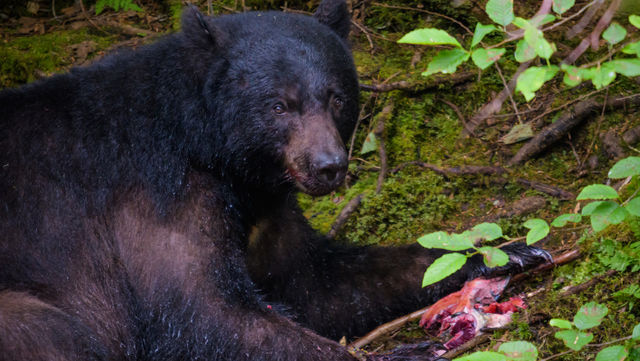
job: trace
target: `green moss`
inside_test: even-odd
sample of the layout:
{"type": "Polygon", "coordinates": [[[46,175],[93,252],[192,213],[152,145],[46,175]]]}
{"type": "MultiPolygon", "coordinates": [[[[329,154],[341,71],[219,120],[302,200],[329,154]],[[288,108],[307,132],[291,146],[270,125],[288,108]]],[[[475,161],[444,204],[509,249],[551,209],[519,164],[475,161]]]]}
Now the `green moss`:
{"type": "Polygon", "coordinates": [[[386,181],[380,194],[369,193],[363,200],[361,205],[345,226],[340,238],[344,243],[371,244],[377,243],[392,244],[407,243],[414,242],[417,237],[425,233],[438,229],[446,214],[451,213],[455,207],[454,202],[442,193],[442,178],[436,175],[423,173],[421,177],[390,176],[386,181]]]}
{"type": "Polygon", "coordinates": [[[116,40],[116,36],[95,35],[90,33],[85,29],[73,31],[59,31],[42,35],[36,35],[28,37],[18,37],[0,44],[0,87],[6,87],[20,85],[37,79],[37,73],[41,72],[48,74],[62,71],[74,63],[73,52],[68,46],[90,40],[96,43],[96,50],[90,55],[95,55],[98,51],[106,48],[116,40]]]}

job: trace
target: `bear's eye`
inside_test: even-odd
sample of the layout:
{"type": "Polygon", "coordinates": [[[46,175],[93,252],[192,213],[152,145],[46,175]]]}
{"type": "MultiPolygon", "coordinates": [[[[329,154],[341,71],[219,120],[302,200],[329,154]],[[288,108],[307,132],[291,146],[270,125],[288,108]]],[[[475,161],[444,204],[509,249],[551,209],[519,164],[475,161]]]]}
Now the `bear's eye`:
{"type": "Polygon", "coordinates": [[[274,105],[272,109],[275,114],[280,115],[286,113],[286,108],[282,103],[278,103],[274,105]]]}
{"type": "Polygon", "coordinates": [[[335,108],[339,110],[342,109],[342,108],[344,104],[344,100],[340,97],[337,96],[332,99],[333,105],[335,108]]]}

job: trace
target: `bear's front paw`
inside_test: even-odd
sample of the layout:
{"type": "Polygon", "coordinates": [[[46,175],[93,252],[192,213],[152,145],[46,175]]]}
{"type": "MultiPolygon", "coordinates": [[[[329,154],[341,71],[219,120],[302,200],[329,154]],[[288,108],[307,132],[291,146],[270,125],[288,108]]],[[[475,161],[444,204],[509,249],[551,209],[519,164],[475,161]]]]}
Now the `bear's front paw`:
{"type": "Polygon", "coordinates": [[[509,262],[504,266],[490,269],[488,273],[492,276],[520,273],[542,264],[547,263],[553,263],[553,259],[547,251],[536,247],[529,246],[523,243],[514,243],[503,247],[500,249],[509,255],[509,262]]]}

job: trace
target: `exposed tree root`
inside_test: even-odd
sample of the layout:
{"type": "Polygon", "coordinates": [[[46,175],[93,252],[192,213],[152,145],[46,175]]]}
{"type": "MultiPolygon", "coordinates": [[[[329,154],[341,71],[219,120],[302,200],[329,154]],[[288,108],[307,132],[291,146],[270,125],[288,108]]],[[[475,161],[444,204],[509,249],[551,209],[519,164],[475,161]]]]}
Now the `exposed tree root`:
{"type": "Polygon", "coordinates": [[[476,174],[483,175],[491,175],[502,174],[508,172],[503,167],[495,166],[464,166],[448,168],[441,168],[435,165],[419,161],[413,161],[404,163],[394,168],[391,172],[396,173],[401,170],[410,165],[414,165],[431,170],[444,176],[455,175],[472,175],[476,174]]]}
{"type": "Polygon", "coordinates": [[[411,92],[426,92],[438,89],[441,85],[452,86],[467,82],[474,78],[477,75],[473,72],[464,72],[450,76],[444,76],[434,77],[434,81],[424,82],[417,82],[401,81],[384,84],[360,84],[360,89],[365,91],[378,92],[387,92],[395,90],[399,90],[411,92]]]}
{"type": "Polygon", "coordinates": [[[604,278],[608,278],[612,276],[618,272],[615,270],[610,270],[598,276],[594,277],[588,281],[578,285],[563,288],[559,293],[560,296],[566,296],[576,294],[581,292],[593,286],[604,279],[604,278]]]}
{"type": "Polygon", "coordinates": [[[601,135],[601,141],[605,152],[609,157],[611,159],[619,159],[623,158],[627,155],[621,145],[621,140],[617,133],[614,129],[611,129],[601,135]]]}
{"type": "Polygon", "coordinates": [[[330,230],[327,234],[327,237],[334,238],[339,230],[343,227],[346,222],[351,214],[357,209],[361,202],[364,197],[364,194],[360,194],[354,198],[347,203],[333,223],[330,230]]]}
{"type": "MultiPolygon", "coordinates": [[[[563,139],[568,132],[583,121],[592,113],[603,108],[605,104],[592,99],[580,102],[576,105],[573,111],[565,112],[558,120],[544,128],[533,138],[518,151],[515,156],[508,161],[508,165],[513,166],[521,163],[536,155],[546,149],[552,144],[561,139],[563,139]]],[[[606,102],[606,107],[615,108],[625,105],[640,105],[640,94],[635,94],[631,96],[611,98],[606,102]]]]}
{"type": "Polygon", "coordinates": [[[521,184],[544,193],[563,200],[568,200],[575,199],[575,195],[573,193],[569,192],[557,187],[542,183],[528,180],[522,178],[518,178],[517,181],[521,184]]]}
{"type": "MultiPolygon", "coordinates": [[[[473,132],[490,117],[501,110],[504,101],[510,97],[516,86],[518,76],[528,68],[531,62],[529,61],[521,64],[504,89],[491,101],[485,105],[472,117],[468,123],[468,127],[471,132],[473,132]]],[[[463,131],[463,135],[469,135],[468,131],[463,131]]]]}

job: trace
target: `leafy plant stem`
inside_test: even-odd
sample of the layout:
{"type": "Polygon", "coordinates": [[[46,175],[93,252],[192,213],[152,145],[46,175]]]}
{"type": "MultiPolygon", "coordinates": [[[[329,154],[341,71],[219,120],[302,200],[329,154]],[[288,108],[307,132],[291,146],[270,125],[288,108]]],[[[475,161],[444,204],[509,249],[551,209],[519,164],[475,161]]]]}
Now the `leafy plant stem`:
{"type": "MultiPolygon", "coordinates": [[[[580,15],[590,7],[597,2],[597,0],[593,0],[587,4],[577,12],[568,17],[561,20],[547,27],[542,29],[543,32],[553,29],[571,20],[580,15]]],[[[501,47],[508,43],[524,38],[524,31],[519,31],[514,33],[508,38],[496,44],[487,47],[487,49],[491,49],[501,47]]],[[[502,30],[506,33],[508,31],[505,29],[502,30]]]]}
{"type": "Polygon", "coordinates": [[[607,342],[596,344],[588,344],[584,346],[587,347],[600,347],[607,346],[611,344],[614,344],[619,342],[628,340],[632,338],[632,336],[631,335],[613,340],[607,342]]]}
{"type": "Polygon", "coordinates": [[[632,199],[637,195],[640,190],[640,188],[637,188],[629,198],[624,201],[621,205],[623,206],[625,205],[632,199]]]}
{"type": "Polygon", "coordinates": [[[640,39],[634,39],[632,40],[627,42],[620,45],[620,46],[612,48],[605,56],[589,63],[581,65],[580,68],[588,68],[602,63],[607,60],[611,59],[612,56],[623,48],[629,44],[639,41],[640,39]]]}
{"type": "MultiPolygon", "coordinates": [[[[631,334],[630,336],[627,336],[610,341],[602,343],[596,344],[588,344],[584,346],[586,347],[602,347],[628,340],[632,338],[631,334]]],[[[546,361],[551,360],[556,358],[577,351],[570,350],[568,350],[563,352],[549,356],[550,357],[540,359],[539,361],[546,361]]]]}

